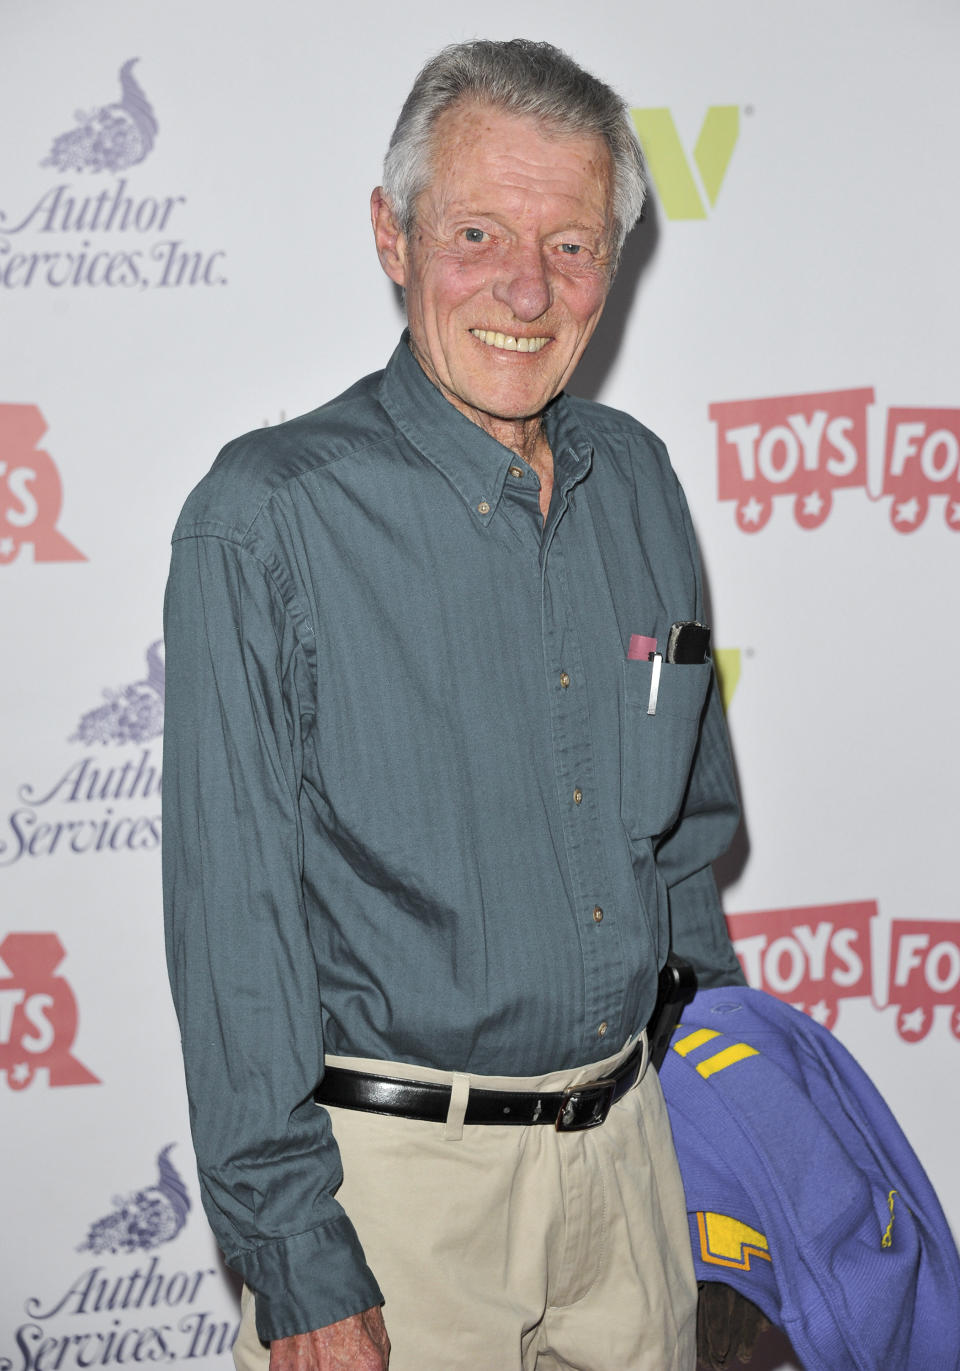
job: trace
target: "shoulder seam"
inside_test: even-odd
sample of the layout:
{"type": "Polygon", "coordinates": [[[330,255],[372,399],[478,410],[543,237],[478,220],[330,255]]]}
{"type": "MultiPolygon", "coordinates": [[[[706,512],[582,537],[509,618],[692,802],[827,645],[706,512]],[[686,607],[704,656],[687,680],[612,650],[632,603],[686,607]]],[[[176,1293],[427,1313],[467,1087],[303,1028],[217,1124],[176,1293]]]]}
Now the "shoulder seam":
{"type": "MultiPolygon", "coordinates": [[[[273,574],[271,569],[263,559],[240,539],[212,531],[223,526],[217,524],[199,524],[173,537],[174,542],[211,537],[230,544],[241,554],[257,563],[277,598],[285,616],[292,627],[298,650],[304,652],[309,664],[312,655],[304,639],[304,630],[309,631],[310,638],[315,642],[315,631],[309,615],[304,615],[302,621],[292,613],[285,597],[273,574]]],[[[311,665],[311,673],[316,676],[315,668],[311,665]]]]}
{"type": "Polygon", "coordinates": [[[259,518],[275,498],[279,497],[294,484],[317,472],[322,471],[347,458],[362,456],[387,440],[385,435],[383,440],[369,441],[359,446],[327,455],[314,462],[304,470],[293,473],[277,485],[265,492],[245,527],[241,528],[216,520],[200,520],[174,532],[173,540],[193,536],[212,536],[243,544],[259,518]]]}

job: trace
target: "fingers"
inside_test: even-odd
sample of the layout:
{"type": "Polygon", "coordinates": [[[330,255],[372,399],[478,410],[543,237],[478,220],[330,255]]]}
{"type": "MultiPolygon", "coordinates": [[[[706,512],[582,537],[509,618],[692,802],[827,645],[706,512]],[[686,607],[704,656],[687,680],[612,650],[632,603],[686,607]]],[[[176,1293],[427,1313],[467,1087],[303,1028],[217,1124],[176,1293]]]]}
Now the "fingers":
{"type": "Polygon", "coordinates": [[[388,1371],[390,1346],[380,1306],[375,1307],[317,1330],[272,1341],[270,1352],[270,1371],[388,1371]]]}

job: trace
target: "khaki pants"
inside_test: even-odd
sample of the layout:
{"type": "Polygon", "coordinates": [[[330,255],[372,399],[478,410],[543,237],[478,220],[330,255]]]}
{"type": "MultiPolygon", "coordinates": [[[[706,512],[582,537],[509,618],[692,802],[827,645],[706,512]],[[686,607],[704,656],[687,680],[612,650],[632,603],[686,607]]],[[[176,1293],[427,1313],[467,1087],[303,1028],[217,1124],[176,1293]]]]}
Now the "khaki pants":
{"type": "MultiPolygon", "coordinates": [[[[605,1075],[631,1047],[605,1062],[534,1078],[468,1077],[411,1066],[331,1057],[328,1063],[388,1075],[453,1084],[452,1106],[445,1125],[330,1108],[345,1179],[337,1197],[352,1220],[385,1296],[384,1317],[392,1345],[390,1371],[694,1371],[696,1290],[682,1188],[658,1078],[652,1067],[612,1109],[601,1128],[562,1134],[550,1126],[462,1125],[469,1085],[498,1090],[556,1090],[605,1075]]],[[[245,1292],[242,1323],[234,1351],[238,1371],[266,1371],[268,1353],[255,1335],[254,1300],[245,1292]]]]}

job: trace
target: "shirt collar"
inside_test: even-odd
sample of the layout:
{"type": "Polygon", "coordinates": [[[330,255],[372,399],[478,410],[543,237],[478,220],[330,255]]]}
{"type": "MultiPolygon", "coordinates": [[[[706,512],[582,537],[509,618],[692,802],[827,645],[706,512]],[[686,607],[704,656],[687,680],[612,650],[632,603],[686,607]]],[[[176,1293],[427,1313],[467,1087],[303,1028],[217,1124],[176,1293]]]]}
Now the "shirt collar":
{"type": "MultiPolygon", "coordinates": [[[[380,386],[380,399],[393,421],[418,450],[445,476],[484,527],[489,524],[498,508],[509,468],[517,463],[517,456],[456,409],[429,379],[409,348],[409,334],[406,329],[386,368],[380,386]]],[[[551,403],[544,419],[555,462],[555,478],[562,494],[585,476],[591,467],[592,451],[563,394],[551,403]]]]}

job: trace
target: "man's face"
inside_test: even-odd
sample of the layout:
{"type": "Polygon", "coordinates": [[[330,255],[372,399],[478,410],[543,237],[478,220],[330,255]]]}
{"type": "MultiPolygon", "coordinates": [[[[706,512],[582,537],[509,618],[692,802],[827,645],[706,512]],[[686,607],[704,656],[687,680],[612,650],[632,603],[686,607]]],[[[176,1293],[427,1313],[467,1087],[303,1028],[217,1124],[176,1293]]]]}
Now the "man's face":
{"type": "Polygon", "coordinates": [[[413,351],[426,372],[455,406],[488,430],[536,416],[567,384],[602,312],[612,270],[611,157],[602,138],[556,136],[534,121],[470,102],[447,111],[437,123],[433,147],[433,178],[416,203],[414,228],[409,239],[397,232],[387,205],[374,194],[374,220],[381,260],[389,276],[404,288],[413,351]]]}

